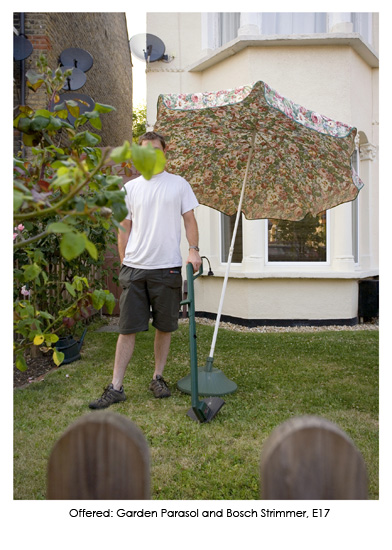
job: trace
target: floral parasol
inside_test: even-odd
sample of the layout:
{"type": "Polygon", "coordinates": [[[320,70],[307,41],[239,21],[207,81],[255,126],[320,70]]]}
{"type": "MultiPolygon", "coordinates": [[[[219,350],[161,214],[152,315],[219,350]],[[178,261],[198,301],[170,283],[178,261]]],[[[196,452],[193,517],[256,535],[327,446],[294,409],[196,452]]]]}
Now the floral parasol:
{"type": "Polygon", "coordinates": [[[261,80],[253,84],[229,90],[188,94],[168,94],[159,96],[156,131],[164,135],[167,141],[167,170],[181,175],[190,182],[200,203],[230,215],[237,211],[247,164],[248,171],[241,209],[247,219],[275,218],[295,221],[303,219],[308,213],[315,215],[322,211],[355,199],[363,184],[356,174],[351,161],[357,129],[309,110],[283,97],[261,80]]]}

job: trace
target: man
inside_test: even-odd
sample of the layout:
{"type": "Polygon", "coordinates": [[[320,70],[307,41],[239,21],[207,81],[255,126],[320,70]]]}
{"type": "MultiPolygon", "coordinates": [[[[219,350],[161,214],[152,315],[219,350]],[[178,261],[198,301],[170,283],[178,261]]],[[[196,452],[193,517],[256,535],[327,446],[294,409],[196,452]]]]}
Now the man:
{"type": "MultiPolygon", "coordinates": [[[[127,366],[131,359],[134,350],[136,333],[148,330],[151,305],[153,319],[152,324],[156,330],[154,343],[155,369],[149,388],[157,398],[170,397],[170,391],[162,375],[169,351],[172,332],[177,329],[182,289],[180,242],[182,216],[189,245],[189,255],[186,263],[192,263],[195,272],[199,270],[202,261],[199,254],[198,243],[198,228],[193,210],[199,203],[186,179],[163,171],[148,180],[141,176],[125,184],[126,200],[129,215],[120,223],[124,230],[118,232],[118,250],[122,265],[119,276],[119,281],[123,289],[120,299],[120,310],[119,335],[116,348],[112,382],[104,391],[101,397],[89,404],[91,409],[101,409],[126,399],[122,383],[127,366]]],[[[148,132],[139,139],[140,146],[150,145],[165,152],[166,147],[164,138],[155,132],[148,132]]]]}

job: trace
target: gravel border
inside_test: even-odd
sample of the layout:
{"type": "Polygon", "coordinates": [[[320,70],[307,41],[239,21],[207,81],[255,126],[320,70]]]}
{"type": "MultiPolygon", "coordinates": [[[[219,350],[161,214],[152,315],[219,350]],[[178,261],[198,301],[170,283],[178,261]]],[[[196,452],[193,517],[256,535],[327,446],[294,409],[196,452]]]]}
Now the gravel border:
{"type": "MultiPolygon", "coordinates": [[[[306,333],[329,331],[365,331],[363,330],[379,331],[379,326],[378,319],[375,319],[374,322],[368,323],[364,323],[351,326],[347,325],[304,326],[292,326],[288,327],[274,326],[261,326],[249,327],[228,322],[220,321],[219,328],[240,332],[267,333],[302,332],[306,333]]],[[[101,332],[116,332],[120,318],[111,316],[106,317],[108,324],[100,329],[98,330],[101,332]]],[[[200,317],[196,317],[196,324],[211,326],[215,326],[215,320],[200,317]]],[[[179,318],[179,325],[188,325],[189,319],[185,318],[179,318]]]]}
{"type": "MultiPolygon", "coordinates": [[[[379,331],[378,320],[373,323],[364,323],[351,326],[343,325],[308,326],[293,326],[289,327],[271,326],[264,326],[249,327],[228,322],[220,322],[219,328],[240,332],[267,333],[302,332],[307,333],[329,331],[357,331],[370,330],[379,331]]],[[[215,320],[211,320],[206,318],[202,318],[198,317],[195,323],[210,326],[215,326],[215,320]]],[[[180,319],[180,324],[188,324],[188,319],[180,319]]]]}

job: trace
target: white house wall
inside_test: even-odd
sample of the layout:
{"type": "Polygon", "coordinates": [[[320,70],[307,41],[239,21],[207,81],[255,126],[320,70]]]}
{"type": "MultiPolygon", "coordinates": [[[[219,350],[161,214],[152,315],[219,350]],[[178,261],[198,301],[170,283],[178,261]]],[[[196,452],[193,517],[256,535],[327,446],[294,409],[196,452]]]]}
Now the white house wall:
{"type": "MultiPolygon", "coordinates": [[[[155,123],[157,99],[160,93],[184,93],[224,89],[263,80],[287,98],[329,117],[357,127],[361,137],[361,176],[366,186],[359,194],[359,263],[355,264],[352,252],[351,203],[338,206],[329,212],[328,263],[290,264],[268,263],[266,255],[266,225],[264,220],[250,221],[243,219],[243,264],[233,264],[222,315],[249,320],[340,320],[351,322],[356,319],[358,310],[358,280],[378,275],[378,73],[376,52],[356,35],[338,34],[325,41],[318,34],[316,39],[287,37],[282,41],[243,36],[218,50],[219,61],[213,48],[205,49],[212,41],[202,24],[207,14],[193,13],[149,13],[147,19],[147,32],[159,36],[166,44],[166,53],[174,58],[170,63],[156,62],[147,68],[147,120],[150,127],[155,123]]],[[[216,314],[225,268],[220,259],[220,213],[201,205],[196,211],[200,234],[201,253],[209,258],[216,277],[203,277],[196,281],[196,310],[216,314]]],[[[378,41],[377,16],[373,16],[373,38],[378,41]]],[[[187,244],[183,237],[182,252],[185,259],[187,254],[187,244]]],[[[343,31],[350,31],[350,23],[343,21],[343,31]]],[[[340,20],[338,15],[330,21],[340,20]]]]}

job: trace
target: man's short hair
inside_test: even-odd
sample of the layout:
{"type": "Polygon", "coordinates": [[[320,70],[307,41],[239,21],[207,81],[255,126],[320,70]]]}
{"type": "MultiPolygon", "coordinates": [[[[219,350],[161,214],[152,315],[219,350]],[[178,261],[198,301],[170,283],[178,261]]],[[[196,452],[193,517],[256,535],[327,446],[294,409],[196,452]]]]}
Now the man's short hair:
{"type": "Polygon", "coordinates": [[[141,145],[143,141],[148,141],[159,140],[162,146],[163,150],[165,150],[166,146],[165,140],[163,136],[155,132],[150,131],[139,137],[138,142],[139,145],[141,145]]]}

